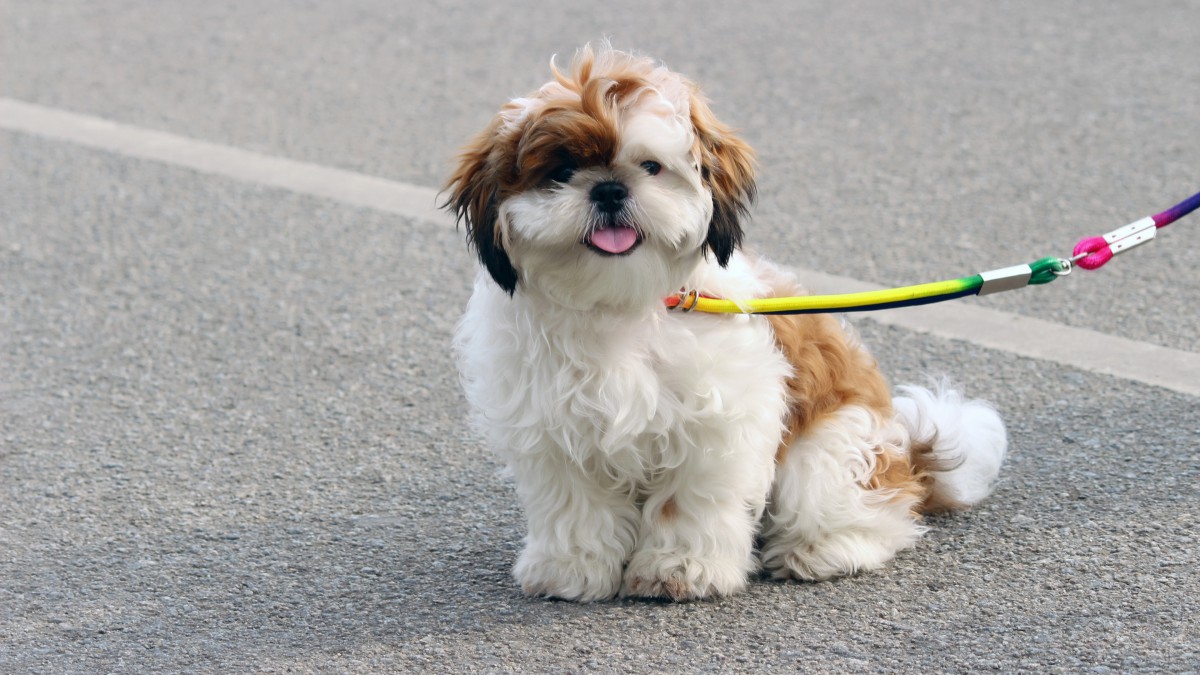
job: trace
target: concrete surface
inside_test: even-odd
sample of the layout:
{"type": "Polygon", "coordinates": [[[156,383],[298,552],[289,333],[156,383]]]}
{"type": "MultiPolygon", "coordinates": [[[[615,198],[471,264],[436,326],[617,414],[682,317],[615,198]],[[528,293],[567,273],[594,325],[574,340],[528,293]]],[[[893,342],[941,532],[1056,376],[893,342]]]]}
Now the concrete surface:
{"type": "MultiPolygon", "coordinates": [[[[459,233],[431,222],[10,131],[0,132],[0,672],[306,672],[1197,671],[1200,419],[1196,397],[860,319],[855,320],[894,381],[948,371],[972,393],[995,401],[1009,422],[1014,448],[999,491],[975,512],[932,520],[933,533],[883,572],[823,584],[757,582],[739,598],[683,605],[623,601],[585,606],[523,599],[508,576],[523,529],[512,491],[463,420],[463,403],[446,345],[474,269],[459,233]]],[[[761,150],[763,190],[750,240],[784,262],[882,284],[925,281],[1043,256],[1172,204],[1200,188],[1193,140],[1200,130],[1200,53],[1193,35],[1200,3],[1182,0],[1100,7],[1090,3],[761,3],[736,8],[695,3],[572,5],[445,3],[20,3],[0,1],[0,96],[426,187],[438,187],[456,147],[507,98],[541,82],[548,57],[600,36],[657,55],[706,84],[717,109],[761,150]]],[[[1196,224],[1185,220],[1098,273],[975,304],[1193,353],[1200,352],[1196,224]]]]}

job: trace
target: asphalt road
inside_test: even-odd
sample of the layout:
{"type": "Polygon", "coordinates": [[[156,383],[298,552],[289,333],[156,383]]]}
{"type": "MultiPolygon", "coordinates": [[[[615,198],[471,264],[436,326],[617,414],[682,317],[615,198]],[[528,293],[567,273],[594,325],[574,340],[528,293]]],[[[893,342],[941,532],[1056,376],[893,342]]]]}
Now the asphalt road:
{"type": "MultiPolygon", "coordinates": [[[[0,672],[306,672],[1193,671],[1200,669],[1198,550],[1200,531],[1200,415],[1194,395],[879,324],[866,315],[854,320],[895,382],[949,372],[974,395],[995,401],[1009,424],[1013,451],[996,495],[974,512],[932,520],[933,532],[884,571],[821,584],[758,582],[738,598],[681,605],[628,601],[584,605],[524,599],[508,576],[524,526],[511,489],[465,421],[448,342],[475,268],[459,234],[447,225],[11,130],[0,130],[0,672]]],[[[1199,2],[1053,3],[701,3],[350,3],[0,2],[0,97],[428,188],[440,187],[456,148],[506,100],[544,81],[549,57],[600,36],[659,57],[705,84],[717,111],[760,149],[762,194],[748,239],[784,263],[885,285],[933,280],[1067,252],[1075,242],[1163,209],[1200,189],[1199,2]]],[[[1200,350],[1200,223],[1193,215],[1099,272],[970,303],[1196,355],[1200,350]]]]}

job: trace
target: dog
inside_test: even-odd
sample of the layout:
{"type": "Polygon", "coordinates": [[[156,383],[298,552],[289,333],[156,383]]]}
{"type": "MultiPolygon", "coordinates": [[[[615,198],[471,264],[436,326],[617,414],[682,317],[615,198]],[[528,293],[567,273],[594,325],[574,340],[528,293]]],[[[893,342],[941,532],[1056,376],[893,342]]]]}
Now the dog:
{"type": "Polygon", "coordinates": [[[464,390],[482,434],[510,471],[527,518],[527,535],[512,574],[525,594],[584,602],[629,596],[685,601],[736,594],[760,571],[780,579],[821,580],[879,568],[925,533],[922,514],[974,505],[990,493],[1008,447],[1005,428],[994,408],[943,385],[900,387],[894,399],[885,378],[850,329],[832,315],[707,315],[667,310],[663,299],[685,290],[734,300],[802,294],[793,277],[767,260],[742,251],[743,224],[755,194],[755,153],[731,128],[716,118],[696,84],[651,59],[605,46],[581,48],[565,72],[551,60],[553,79],[526,97],[512,99],[464,149],[446,186],[444,207],[453,212],[482,266],[454,340],[464,390]]]}

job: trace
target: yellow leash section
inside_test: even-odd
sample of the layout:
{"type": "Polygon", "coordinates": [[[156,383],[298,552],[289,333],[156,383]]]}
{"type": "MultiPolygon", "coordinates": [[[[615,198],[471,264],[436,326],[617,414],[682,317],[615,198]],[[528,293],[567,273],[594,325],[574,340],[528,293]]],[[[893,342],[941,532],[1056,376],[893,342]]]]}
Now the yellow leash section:
{"type": "Polygon", "coordinates": [[[867,311],[933,303],[976,294],[982,295],[1048,282],[1070,271],[1070,261],[1050,257],[1028,264],[999,269],[967,277],[882,290],[845,294],[751,299],[738,301],[708,297],[694,293],[681,293],[664,299],[668,309],[712,313],[766,314],[792,314],[867,311]]]}

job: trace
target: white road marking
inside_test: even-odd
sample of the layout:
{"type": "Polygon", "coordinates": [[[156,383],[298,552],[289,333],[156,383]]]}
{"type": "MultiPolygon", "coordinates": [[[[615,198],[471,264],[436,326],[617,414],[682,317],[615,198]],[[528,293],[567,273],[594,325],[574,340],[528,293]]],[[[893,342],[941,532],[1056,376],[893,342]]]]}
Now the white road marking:
{"type": "MultiPolygon", "coordinates": [[[[286,159],[0,97],[0,128],[243,181],[275,187],[450,227],[451,216],[437,209],[436,190],[334,168],[286,159]]],[[[872,312],[867,317],[877,322],[945,338],[961,340],[988,348],[1153,385],[1192,395],[1200,395],[1200,354],[1165,347],[963,303],[954,303],[872,312]]],[[[797,270],[802,282],[816,293],[853,292],[883,288],[863,281],[806,270],[797,270]]]]}
{"type": "MultiPolygon", "coordinates": [[[[992,349],[1158,386],[1191,395],[1200,395],[1200,354],[1175,349],[961,302],[945,303],[872,312],[863,316],[880,323],[945,338],[961,340],[992,349]]],[[[844,293],[884,289],[884,287],[853,279],[809,270],[797,270],[801,282],[815,293],[844,293]]]]}
{"type": "Polygon", "coordinates": [[[427,188],[405,184],[359,173],[282,158],[119,123],[96,117],[60,110],[0,97],[0,128],[66,142],[136,158],[155,161],[251,183],[261,184],[399,215],[438,222],[448,222],[447,216],[436,208],[436,192],[427,188]]]}

